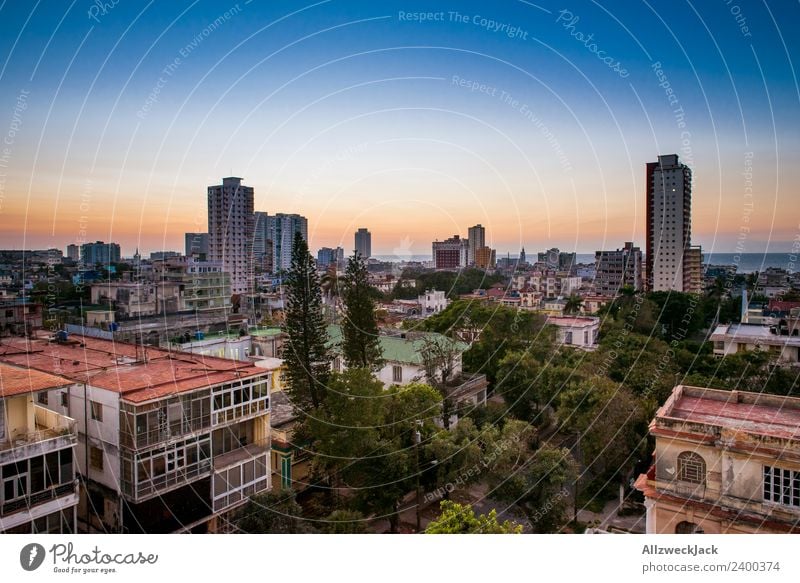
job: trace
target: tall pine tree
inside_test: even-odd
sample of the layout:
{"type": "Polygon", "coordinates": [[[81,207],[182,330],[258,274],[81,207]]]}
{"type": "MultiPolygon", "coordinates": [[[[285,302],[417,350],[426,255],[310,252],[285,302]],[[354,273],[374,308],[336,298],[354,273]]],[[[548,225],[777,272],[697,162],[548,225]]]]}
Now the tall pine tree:
{"type": "Polygon", "coordinates": [[[285,362],[287,386],[287,393],[296,407],[306,410],[318,408],[324,399],[324,389],[330,370],[330,361],[327,345],[327,332],[322,310],[322,299],[319,278],[305,240],[299,232],[294,237],[291,266],[286,278],[285,313],[284,329],[286,336],[282,350],[282,356],[285,362]]]}
{"type": "Polygon", "coordinates": [[[383,367],[382,350],[379,339],[375,310],[374,292],[369,283],[369,274],[364,260],[356,251],[349,259],[341,291],[344,310],[344,317],[342,325],[342,354],[348,367],[364,368],[376,371],[383,367]]]}

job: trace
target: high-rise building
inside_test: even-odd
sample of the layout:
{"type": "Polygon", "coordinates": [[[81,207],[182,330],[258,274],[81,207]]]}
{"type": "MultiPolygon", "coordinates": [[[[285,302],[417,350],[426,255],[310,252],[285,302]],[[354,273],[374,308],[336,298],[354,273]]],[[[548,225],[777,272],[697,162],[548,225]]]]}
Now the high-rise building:
{"type": "Polygon", "coordinates": [[[453,237],[440,242],[436,241],[432,243],[432,251],[435,269],[459,269],[467,266],[468,252],[468,240],[461,239],[459,235],[454,235],[453,237]]]}
{"type": "Polygon", "coordinates": [[[230,275],[232,294],[248,293],[252,287],[252,257],[254,189],[241,184],[242,179],[237,177],[223,178],[222,185],[208,186],[208,196],[209,260],[222,263],[224,272],[230,275]]]}
{"type": "Polygon", "coordinates": [[[273,264],[272,273],[279,273],[287,271],[290,267],[295,233],[300,233],[305,241],[308,241],[307,219],[301,215],[293,214],[278,213],[267,220],[268,228],[267,237],[272,243],[273,264]]]}
{"type": "Polygon", "coordinates": [[[93,268],[97,263],[106,266],[112,263],[119,263],[121,258],[120,246],[116,243],[106,243],[99,241],[95,241],[97,242],[82,244],[80,254],[80,259],[87,269],[93,268]]]}
{"type": "Polygon", "coordinates": [[[209,233],[185,233],[185,256],[200,255],[208,255],[209,249],[209,233]]]}
{"type": "Polygon", "coordinates": [[[468,265],[475,265],[477,262],[477,258],[478,250],[485,247],[485,228],[480,224],[475,225],[475,226],[468,228],[468,265]]]}
{"type": "Polygon", "coordinates": [[[491,269],[495,267],[496,261],[496,254],[495,250],[485,246],[477,248],[474,262],[474,266],[480,269],[491,269]]]}
{"type": "Polygon", "coordinates": [[[697,292],[701,283],[697,281],[699,272],[698,261],[702,256],[699,247],[691,248],[691,169],[680,162],[677,154],[659,156],[657,162],[646,163],[646,287],[648,291],[676,291],[697,292]]]}
{"type": "Polygon", "coordinates": [[[270,223],[270,218],[267,212],[255,211],[254,216],[253,255],[254,259],[255,269],[256,273],[271,273],[273,270],[273,248],[269,233],[270,223]]]}
{"type": "Polygon", "coordinates": [[[626,242],[623,248],[615,251],[597,251],[595,256],[596,264],[596,273],[594,283],[595,293],[602,296],[615,297],[623,287],[628,286],[637,292],[642,290],[642,253],[638,247],[634,247],[632,242],[626,242]]]}
{"type": "Polygon", "coordinates": [[[80,247],[75,244],[71,244],[67,246],[67,257],[71,260],[76,262],[80,260],[80,247]]]}
{"type": "Polygon", "coordinates": [[[344,250],[340,247],[334,248],[325,247],[318,249],[317,260],[317,267],[321,270],[333,265],[338,267],[344,263],[344,250]]]}
{"type": "Polygon", "coordinates": [[[359,228],[355,235],[355,250],[365,261],[371,257],[371,234],[367,228],[359,228]]]}

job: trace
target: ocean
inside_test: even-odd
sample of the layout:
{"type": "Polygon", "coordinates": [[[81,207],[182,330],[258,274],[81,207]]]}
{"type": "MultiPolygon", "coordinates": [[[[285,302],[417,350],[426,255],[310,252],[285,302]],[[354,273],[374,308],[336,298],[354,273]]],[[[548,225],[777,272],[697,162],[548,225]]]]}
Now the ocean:
{"type": "MultiPolygon", "coordinates": [[[[714,265],[737,265],[737,273],[745,274],[764,270],[768,267],[782,268],[794,272],[800,267],[800,256],[789,252],[777,253],[768,253],[704,253],[704,263],[714,265]]],[[[373,257],[382,261],[431,261],[432,257],[428,255],[417,255],[401,256],[379,255],[373,257]]],[[[595,259],[594,254],[578,253],[576,257],[578,263],[584,263],[593,264],[595,259]]]]}

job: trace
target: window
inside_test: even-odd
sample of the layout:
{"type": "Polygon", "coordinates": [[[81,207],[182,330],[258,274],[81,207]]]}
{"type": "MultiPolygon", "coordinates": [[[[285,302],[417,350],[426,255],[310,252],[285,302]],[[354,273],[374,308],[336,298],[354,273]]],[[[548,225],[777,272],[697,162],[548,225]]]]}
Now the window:
{"type": "Polygon", "coordinates": [[[39,392],[37,395],[37,400],[39,404],[44,405],[48,405],[48,393],[46,392],[39,392]]]}
{"type": "Polygon", "coordinates": [[[100,448],[90,447],[90,464],[91,468],[101,471],[103,471],[103,450],[100,448]]]}
{"type": "Polygon", "coordinates": [[[60,403],[62,407],[68,407],[69,398],[69,394],[68,391],[64,391],[60,393],[60,403]]]}
{"type": "Polygon", "coordinates": [[[706,470],[705,463],[702,457],[693,452],[682,452],[678,457],[678,480],[698,484],[705,484],[706,478],[706,470]]]}
{"type": "Polygon", "coordinates": [[[91,401],[91,419],[96,421],[103,422],[103,413],[102,404],[98,402],[91,401]]]}
{"type": "Polygon", "coordinates": [[[796,507],[800,506],[800,471],[791,470],[782,468],[764,466],[763,485],[764,501],[771,502],[796,507]]]}
{"type": "Polygon", "coordinates": [[[402,366],[398,365],[393,365],[392,370],[393,382],[397,383],[401,383],[402,381],[402,366]]]}

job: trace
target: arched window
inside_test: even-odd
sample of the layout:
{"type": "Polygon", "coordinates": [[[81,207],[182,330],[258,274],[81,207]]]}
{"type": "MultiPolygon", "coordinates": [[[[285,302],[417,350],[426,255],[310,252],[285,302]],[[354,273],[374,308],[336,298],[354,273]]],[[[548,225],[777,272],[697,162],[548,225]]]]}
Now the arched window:
{"type": "Polygon", "coordinates": [[[675,534],[704,534],[703,529],[698,525],[694,523],[686,521],[681,521],[683,522],[678,523],[675,530],[675,534]]]}
{"type": "Polygon", "coordinates": [[[706,480],[706,464],[702,457],[696,453],[687,451],[679,454],[678,459],[678,480],[698,484],[705,484],[706,480]]]}

